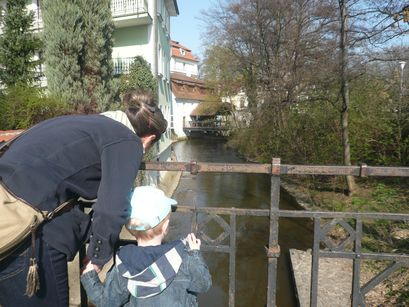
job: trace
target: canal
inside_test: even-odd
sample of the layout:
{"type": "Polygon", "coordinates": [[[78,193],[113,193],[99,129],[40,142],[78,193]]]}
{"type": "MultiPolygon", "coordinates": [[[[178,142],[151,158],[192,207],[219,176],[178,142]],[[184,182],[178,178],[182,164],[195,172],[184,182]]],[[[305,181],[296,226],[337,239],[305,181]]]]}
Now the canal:
{"type": "MultiPolygon", "coordinates": [[[[270,175],[260,174],[200,173],[196,175],[184,173],[176,190],[174,196],[180,204],[201,207],[227,207],[268,209],[270,205],[270,175]]],[[[267,286],[267,259],[264,246],[268,243],[268,217],[237,217],[236,293],[235,298],[236,306],[265,306],[267,286]]],[[[279,242],[281,249],[281,255],[278,262],[277,307],[288,307],[297,306],[290,267],[288,249],[293,248],[305,250],[312,247],[312,230],[311,221],[304,219],[287,219],[281,218],[279,228],[279,242]]],[[[173,147],[179,162],[189,162],[193,160],[200,162],[236,163],[246,162],[230,149],[223,140],[209,139],[192,139],[175,143],[173,147]]],[[[199,296],[199,301],[201,306],[223,307],[228,306],[228,293],[229,259],[227,254],[204,252],[203,254],[213,278],[213,286],[207,294],[199,296]]],[[[171,223],[171,231],[172,237],[179,237],[187,234],[191,226],[189,217],[181,213],[175,213],[171,223]]],[[[280,195],[280,209],[300,209],[292,198],[282,189],[280,195]]],[[[215,239],[222,231],[219,225],[211,222],[206,229],[206,234],[215,239]]]]}

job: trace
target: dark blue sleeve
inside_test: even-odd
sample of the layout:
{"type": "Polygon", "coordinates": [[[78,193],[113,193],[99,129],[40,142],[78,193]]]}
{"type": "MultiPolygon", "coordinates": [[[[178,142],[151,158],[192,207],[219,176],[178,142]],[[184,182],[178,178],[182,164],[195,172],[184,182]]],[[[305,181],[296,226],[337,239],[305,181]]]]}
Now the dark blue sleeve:
{"type": "Polygon", "coordinates": [[[92,263],[101,266],[108,262],[112,255],[114,246],[118,240],[121,229],[129,216],[130,202],[130,193],[142,159],[143,153],[143,148],[141,143],[136,141],[127,140],[108,145],[104,147],[101,155],[101,180],[97,196],[97,201],[93,206],[94,211],[91,229],[91,235],[87,254],[91,259],[92,263]]]}
{"type": "Polygon", "coordinates": [[[189,291],[197,293],[203,293],[208,291],[212,285],[212,281],[211,276],[209,270],[202,257],[199,250],[189,250],[187,259],[190,277],[190,285],[188,289],[189,291]]]}
{"type": "Polygon", "coordinates": [[[129,301],[129,297],[130,295],[127,289],[126,279],[120,276],[115,266],[107,275],[104,283],[101,282],[96,271],[91,271],[86,273],[81,276],[81,282],[87,294],[88,299],[94,304],[99,307],[103,307],[122,306],[129,301]]]}

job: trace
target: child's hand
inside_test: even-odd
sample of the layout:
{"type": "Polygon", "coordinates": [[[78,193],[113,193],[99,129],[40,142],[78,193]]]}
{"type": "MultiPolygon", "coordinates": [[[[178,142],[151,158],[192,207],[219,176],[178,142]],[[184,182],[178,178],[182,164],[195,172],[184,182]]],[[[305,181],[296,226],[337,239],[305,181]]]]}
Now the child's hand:
{"type": "Polygon", "coordinates": [[[98,266],[93,264],[92,263],[89,258],[85,261],[83,262],[84,266],[82,268],[80,273],[83,274],[84,274],[90,271],[95,270],[98,274],[101,270],[102,269],[98,266]]]}
{"type": "Polygon", "coordinates": [[[195,234],[194,233],[190,233],[189,235],[188,233],[187,239],[186,237],[188,243],[191,250],[200,250],[201,242],[201,240],[196,238],[195,234]]]}

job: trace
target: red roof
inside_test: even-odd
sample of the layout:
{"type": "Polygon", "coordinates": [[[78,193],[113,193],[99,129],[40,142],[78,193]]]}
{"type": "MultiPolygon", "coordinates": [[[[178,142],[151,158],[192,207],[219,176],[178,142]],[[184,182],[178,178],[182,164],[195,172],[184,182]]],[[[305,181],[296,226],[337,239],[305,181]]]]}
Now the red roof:
{"type": "Polygon", "coordinates": [[[180,58],[188,61],[199,62],[197,58],[192,54],[191,50],[175,41],[171,41],[172,55],[174,57],[180,58]]]}
{"type": "Polygon", "coordinates": [[[194,76],[188,76],[183,73],[176,72],[172,72],[174,73],[171,73],[171,79],[175,81],[180,83],[182,82],[187,83],[191,83],[195,85],[201,86],[205,86],[204,83],[204,81],[194,76]]]}
{"type": "Polygon", "coordinates": [[[176,98],[182,99],[186,99],[202,101],[205,100],[208,95],[208,91],[207,88],[202,80],[196,78],[190,77],[180,73],[171,73],[172,88],[172,92],[176,98]]]}
{"type": "Polygon", "coordinates": [[[20,133],[24,131],[25,130],[4,130],[6,131],[0,130],[0,141],[7,141],[20,134],[20,133]]]}

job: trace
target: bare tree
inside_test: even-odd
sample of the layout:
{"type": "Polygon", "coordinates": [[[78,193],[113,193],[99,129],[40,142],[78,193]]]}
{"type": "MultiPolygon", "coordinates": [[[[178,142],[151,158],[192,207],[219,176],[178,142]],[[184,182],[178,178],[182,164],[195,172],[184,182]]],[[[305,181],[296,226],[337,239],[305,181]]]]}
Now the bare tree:
{"type": "MultiPolygon", "coordinates": [[[[343,139],[332,147],[332,157],[326,161],[351,165],[354,157],[350,142],[349,127],[350,83],[366,72],[369,62],[385,57],[384,47],[391,44],[391,40],[406,32],[409,15],[398,0],[220,0],[203,16],[207,25],[208,46],[219,46],[228,52],[228,57],[234,58],[232,65],[248,97],[252,120],[251,127],[259,139],[248,145],[255,154],[291,156],[294,162],[310,162],[311,150],[304,150],[307,142],[301,139],[310,137],[305,135],[298,135],[291,120],[311,115],[309,105],[323,105],[323,111],[330,101],[340,118],[336,123],[331,122],[334,136],[333,141],[343,139]]],[[[354,180],[351,176],[347,181],[348,190],[351,195],[355,188],[354,180]]]]}
{"type": "MultiPolygon", "coordinates": [[[[340,24],[340,68],[341,90],[342,104],[341,113],[342,138],[344,163],[347,167],[351,165],[351,153],[350,149],[348,121],[349,111],[349,91],[348,68],[349,64],[348,45],[348,39],[347,35],[348,27],[348,21],[347,0],[339,0],[340,24]]],[[[349,194],[353,193],[356,187],[355,181],[353,176],[346,176],[348,189],[349,194]]]]}

